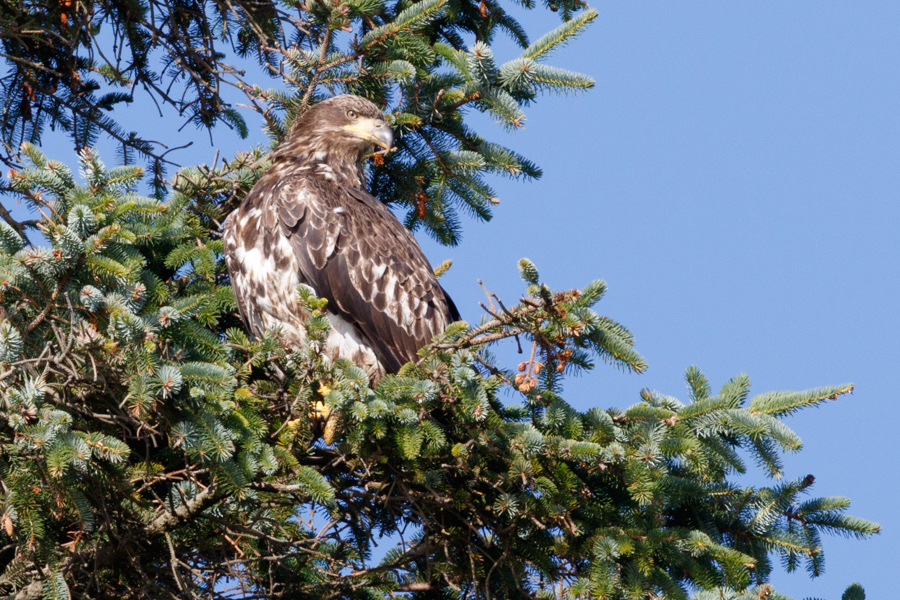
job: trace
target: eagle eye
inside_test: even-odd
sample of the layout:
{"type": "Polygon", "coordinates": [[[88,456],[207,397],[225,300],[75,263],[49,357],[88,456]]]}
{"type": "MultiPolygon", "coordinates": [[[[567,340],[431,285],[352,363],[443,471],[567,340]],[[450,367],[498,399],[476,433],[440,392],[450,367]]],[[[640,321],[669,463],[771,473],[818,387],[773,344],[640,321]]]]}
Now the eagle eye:
{"type": "Polygon", "coordinates": [[[348,109],[346,112],[346,116],[350,119],[356,119],[358,115],[357,115],[356,111],[352,110],[353,109],[348,109]]]}

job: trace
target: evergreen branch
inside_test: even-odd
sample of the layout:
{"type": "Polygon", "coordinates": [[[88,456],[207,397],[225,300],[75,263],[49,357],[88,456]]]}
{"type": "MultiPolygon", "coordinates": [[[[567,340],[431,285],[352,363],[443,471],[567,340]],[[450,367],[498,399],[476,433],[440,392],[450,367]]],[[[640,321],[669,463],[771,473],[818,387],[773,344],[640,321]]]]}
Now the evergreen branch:
{"type": "MultiPolygon", "coordinates": [[[[36,221],[19,222],[13,218],[11,214],[1,202],[0,204],[0,217],[21,236],[27,241],[27,237],[25,229],[26,223],[31,224],[36,224],[36,221]]],[[[30,246],[30,242],[28,242],[30,246]]]]}
{"type": "Polygon", "coordinates": [[[213,504],[219,499],[216,485],[212,484],[190,499],[186,499],[184,503],[173,510],[165,510],[144,527],[144,533],[148,536],[157,536],[165,534],[181,523],[194,517],[213,504]]]}
{"type": "Polygon", "coordinates": [[[597,9],[589,9],[566,21],[528,46],[522,54],[523,58],[537,60],[548,55],[554,50],[566,44],[579,34],[592,22],[598,17],[597,9]]]}
{"type": "Polygon", "coordinates": [[[699,399],[693,402],[678,412],[679,419],[689,419],[702,416],[720,411],[728,406],[727,402],[718,396],[699,399]]]}
{"type": "Polygon", "coordinates": [[[8,600],[36,600],[42,597],[43,589],[42,581],[38,578],[36,578],[27,585],[21,588],[14,593],[7,596],[8,600]]]}
{"type": "Polygon", "coordinates": [[[546,65],[534,64],[527,72],[527,76],[529,81],[548,87],[554,91],[560,91],[560,88],[565,89],[569,89],[586,90],[594,87],[595,82],[592,78],[582,74],[559,68],[546,65]]]}
{"type": "Polygon", "coordinates": [[[520,320],[542,309],[540,305],[526,303],[526,299],[522,299],[525,305],[513,308],[512,312],[502,317],[498,315],[482,325],[471,330],[459,339],[452,342],[435,343],[434,348],[441,350],[458,350],[482,345],[505,338],[512,337],[523,332],[523,329],[517,328],[508,329],[501,331],[495,331],[520,320]]]}
{"type": "Polygon", "coordinates": [[[55,307],[56,300],[68,282],[73,273],[83,266],[80,259],[74,269],[67,272],[60,279],[51,293],[40,313],[25,327],[25,336],[29,334],[43,322],[55,307]]]}
{"type": "Polygon", "coordinates": [[[818,405],[826,400],[835,400],[841,395],[853,392],[854,384],[845,384],[838,386],[818,388],[799,392],[770,392],[758,395],[752,399],[748,408],[751,412],[765,414],[777,417],[789,415],[802,408],[818,405]]]}
{"type": "Polygon", "coordinates": [[[364,52],[374,45],[380,43],[402,31],[419,27],[436,18],[444,8],[447,0],[424,0],[410,6],[404,10],[390,23],[372,29],[361,38],[356,45],[357,52],[364,52]]]}

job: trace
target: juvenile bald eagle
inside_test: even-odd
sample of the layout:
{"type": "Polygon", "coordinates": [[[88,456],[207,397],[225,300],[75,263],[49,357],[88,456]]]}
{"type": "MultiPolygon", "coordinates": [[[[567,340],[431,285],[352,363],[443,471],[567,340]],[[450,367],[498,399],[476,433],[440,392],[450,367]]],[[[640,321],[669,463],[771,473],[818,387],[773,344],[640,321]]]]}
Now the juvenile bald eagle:
{"type": "Polygon", "coordinates": [[[310,285],[319,297],[326,298],[331,329],[325,348],[327,359],[347,358],[365,370],[373,382],[417,357],[416,352],[460,316],[449,297],[442,289],[414,237],[383,204],[366,192],[362,159],[376,145],[389,150],[394,136],[376,106],[362,97],[343,95],[326,100],[310,108],[293,126],[285,141],[273,152],[272,166],[224,223],[223,236],[226,262],[243,322],[255,337],[268,330],[280,330],[286,343],[298,348],[305,343],[303,326],[308,314],[295,295],[299,284],[310,285]]]}

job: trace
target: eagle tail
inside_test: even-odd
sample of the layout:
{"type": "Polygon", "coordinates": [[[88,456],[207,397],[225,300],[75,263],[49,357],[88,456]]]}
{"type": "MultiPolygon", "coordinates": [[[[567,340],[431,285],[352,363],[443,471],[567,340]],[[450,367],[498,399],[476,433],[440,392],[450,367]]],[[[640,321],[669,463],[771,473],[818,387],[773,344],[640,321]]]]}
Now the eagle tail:
{"type": "Polygon", "coordinates": [[[442,291],[447,302],[448,308],[448,312],[450,319],[450,323],[462,320],[459,310],[450,296],[441,285],[441,291],[442,291]]]}

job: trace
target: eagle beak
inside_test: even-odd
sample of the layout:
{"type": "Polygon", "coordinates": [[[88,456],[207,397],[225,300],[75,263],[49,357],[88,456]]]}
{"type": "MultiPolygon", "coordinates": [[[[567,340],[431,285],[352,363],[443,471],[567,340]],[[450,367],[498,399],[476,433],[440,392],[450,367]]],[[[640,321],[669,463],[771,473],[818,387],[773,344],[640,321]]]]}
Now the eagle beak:
{"type": "Polygon", "coordinates": [[[393,137],[392,131],[382,119],[378,118],[360,118],[355,121],[353,125],[345,125],[344,128],[355,136],[359,138],[379,146],[387,150],[391,148],[393,137]]]}

